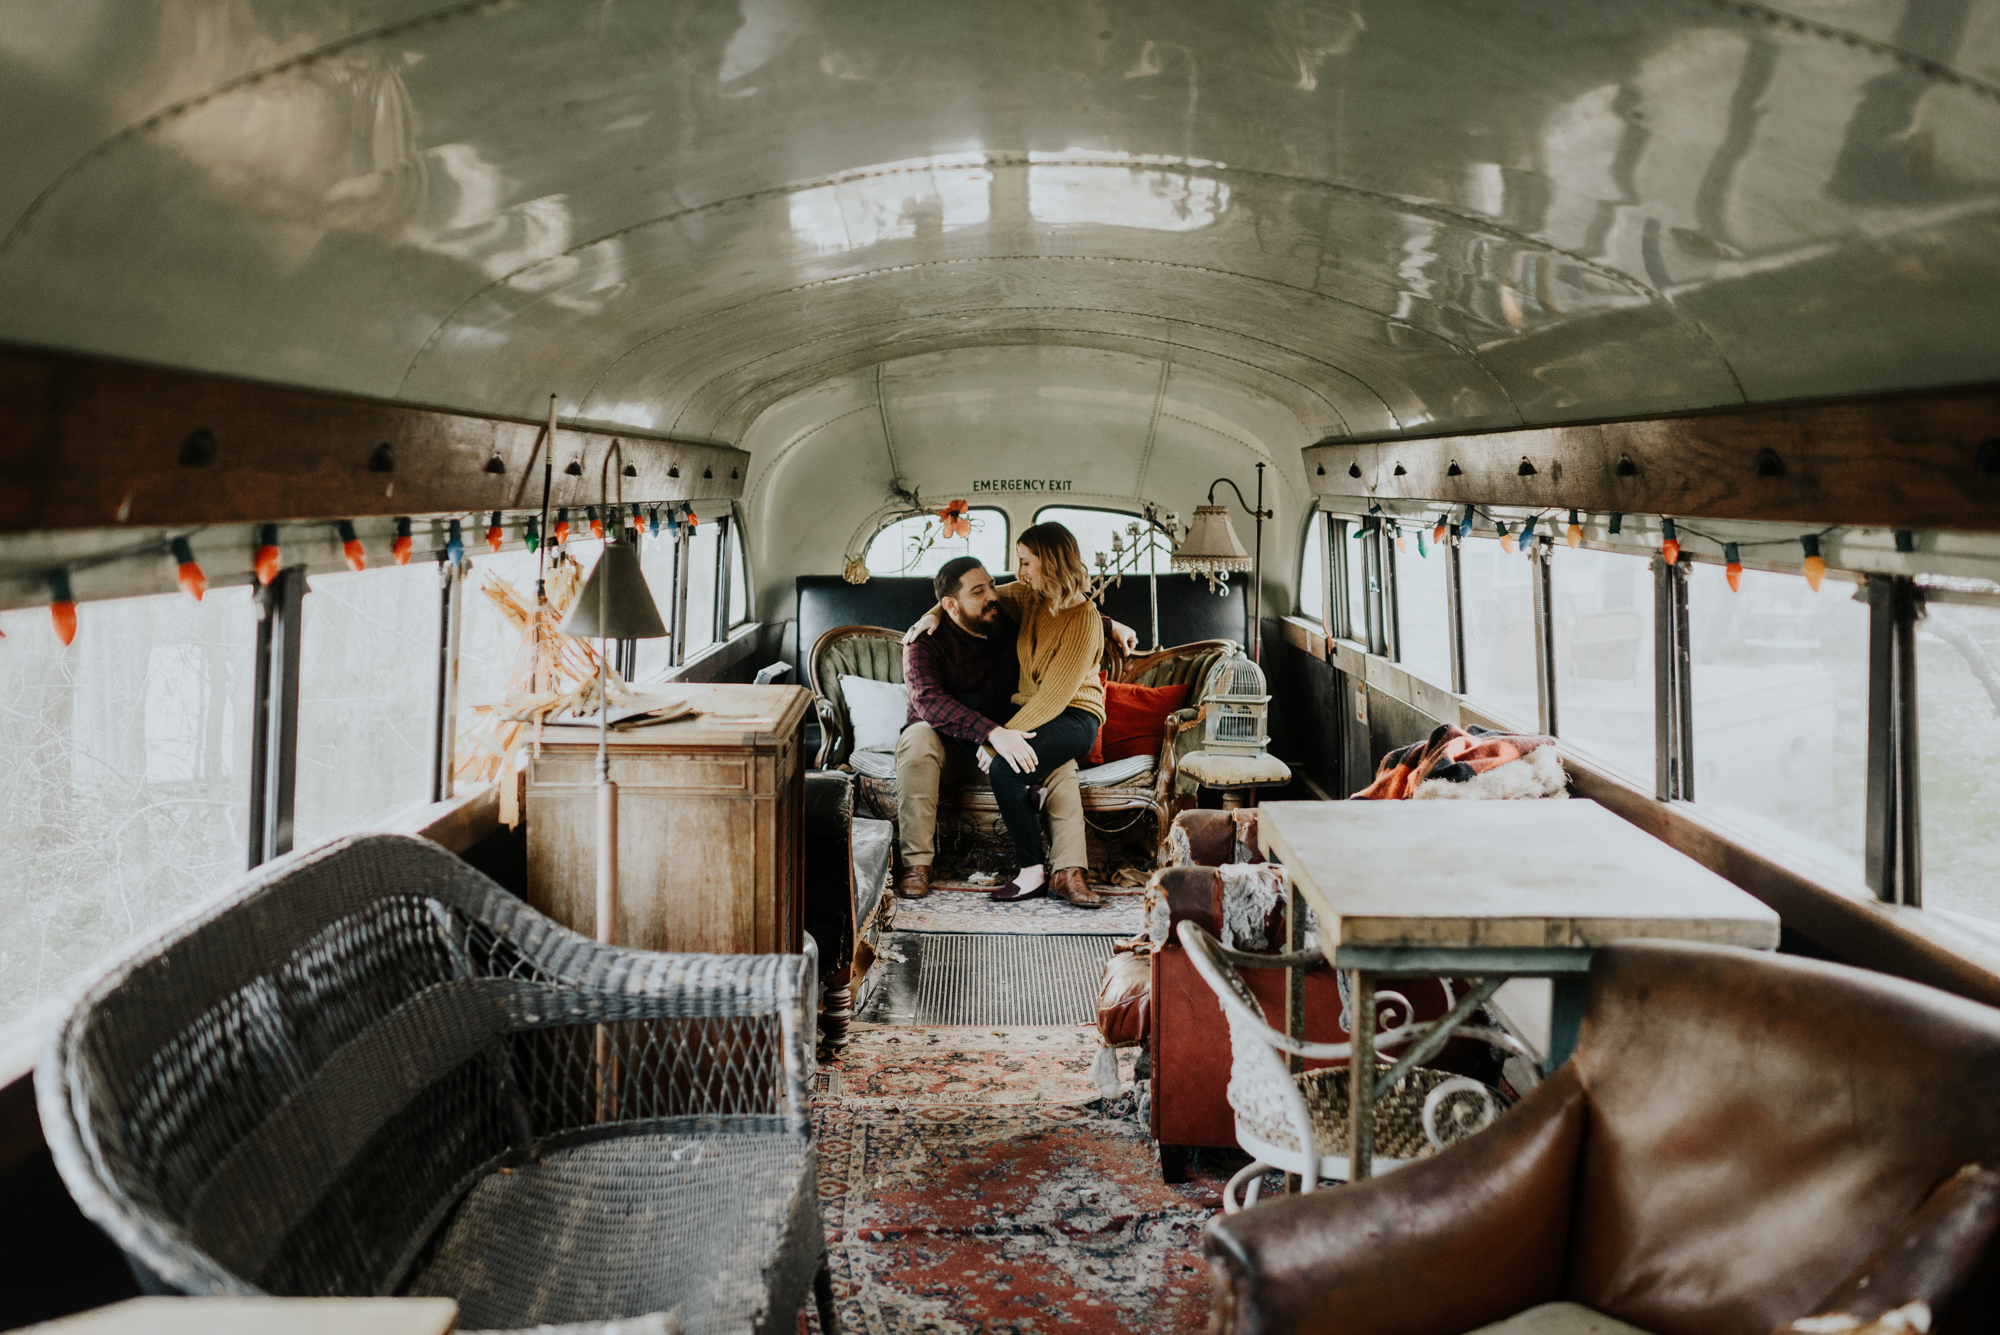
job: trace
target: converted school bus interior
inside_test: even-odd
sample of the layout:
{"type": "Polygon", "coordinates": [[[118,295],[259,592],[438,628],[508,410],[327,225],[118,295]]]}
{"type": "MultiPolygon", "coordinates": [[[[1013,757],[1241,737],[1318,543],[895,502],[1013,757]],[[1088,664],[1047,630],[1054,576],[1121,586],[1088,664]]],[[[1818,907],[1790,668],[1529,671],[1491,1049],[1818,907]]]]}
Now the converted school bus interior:
{"type": "Polygon", "coordinates": [[[104,1310],[79,1329],[832,1331],[1693,1332],[1993,1330],[2000,1308],[2000,7],[1989,0],[932,4],[790,0],[0,0],[0,1328],[104,1310]],[[930,719],[901,644],[960,555],[1006,584],[1052,522],[1073,534],[1104,655],[1076,683],[1100,748],[1072,790],[1047,772],[1048,884],[1034,884],[991,780],[942,783],[926,854],[899,745],[930,719]]]}

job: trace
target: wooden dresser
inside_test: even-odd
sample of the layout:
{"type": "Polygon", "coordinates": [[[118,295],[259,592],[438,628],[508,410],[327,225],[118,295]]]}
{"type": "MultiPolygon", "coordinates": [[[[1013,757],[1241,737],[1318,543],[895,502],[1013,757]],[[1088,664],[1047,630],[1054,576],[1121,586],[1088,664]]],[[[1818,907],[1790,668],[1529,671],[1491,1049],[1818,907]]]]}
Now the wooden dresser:
{"type": "MultiPolygon", "coordinates": [[[[804,725],[812,697],[803,687],[724,685],[662,685],[657,693],[686,696],[700,716],[610,735],[610,774],[619,789],[619,944],[653,950],[726,953],[797,953],[802,947],[802,819],[805,770],[804,725]]],[[[595,932],[596,731],[550,727],[529,769],[527,798],[528,900],[533,906],[587,936],[595,932]]]]}

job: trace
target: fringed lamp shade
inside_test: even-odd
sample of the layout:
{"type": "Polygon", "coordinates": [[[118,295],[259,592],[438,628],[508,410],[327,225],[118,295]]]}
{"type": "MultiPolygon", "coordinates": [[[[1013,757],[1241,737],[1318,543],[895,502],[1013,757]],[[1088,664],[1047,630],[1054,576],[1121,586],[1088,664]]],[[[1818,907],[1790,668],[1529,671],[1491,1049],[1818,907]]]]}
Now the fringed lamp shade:
{"type": "Polygon", "coordinates": [[[1246,572],[1252,569],[1252,557],[1239,540],[1230,523],[1227,506],[1201,506],[1196,509],[1188,533],[1171,554],[1170,563],[1172,569],[1198,575],[1226,575],[1232,572],[1246,572]]]}

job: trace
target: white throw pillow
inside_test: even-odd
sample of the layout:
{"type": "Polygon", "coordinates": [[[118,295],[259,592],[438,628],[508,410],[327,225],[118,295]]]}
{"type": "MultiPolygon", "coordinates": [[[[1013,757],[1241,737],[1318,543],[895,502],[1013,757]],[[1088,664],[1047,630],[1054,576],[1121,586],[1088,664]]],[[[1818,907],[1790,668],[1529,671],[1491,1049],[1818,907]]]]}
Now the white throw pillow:
{"type": "Polygon", "coordinates": [[[841,675],[839,679],[854,732],[853,749],[893,752],[908,715],[909,703],[908,689],[904,684],[884,682],[852,675],[841,675]]]}

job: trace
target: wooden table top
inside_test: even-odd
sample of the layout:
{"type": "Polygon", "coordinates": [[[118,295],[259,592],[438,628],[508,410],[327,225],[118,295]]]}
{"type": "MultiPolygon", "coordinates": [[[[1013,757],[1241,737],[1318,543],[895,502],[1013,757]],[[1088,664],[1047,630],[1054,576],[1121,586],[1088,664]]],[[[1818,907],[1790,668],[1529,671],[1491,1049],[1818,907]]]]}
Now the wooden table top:
{"type": "Polygon", "coordinates": [[[447,1298],[350,1298],[144,1297],[126,1301],[28,1329],[20,1335],[242,1335],[444,1335],[453,1328],[457,1314],[456,1302],[447,1298]]]}
{"type": "Polygon", "coordinates": [[[1285,801],[1259,806],[1259,840],[1267,856],[1282,862],[1317,916],[1323,946],[1434,948],[1578,948],[1645,936],[1769,949],[1779,942],[1779,915],[1759,900],[1592,801],[1573,799],[1530,801],[1285,801]]]}
{"type": "MultiPolygon", "coordinates": [[[[611,730],[608,745],[617,749],[656,747],[685,748],[767,746],[794,736],[811,705],[811,693],[800,686],[718,683],[640,683],[637,689],[662,697],[686,699],[700,714],[667,723],[611,730]]],[[[599,740],[594,722],[588,726],[547,726],[543,732],[543,748],[585,747],[594,752],[599,740]]]]}

